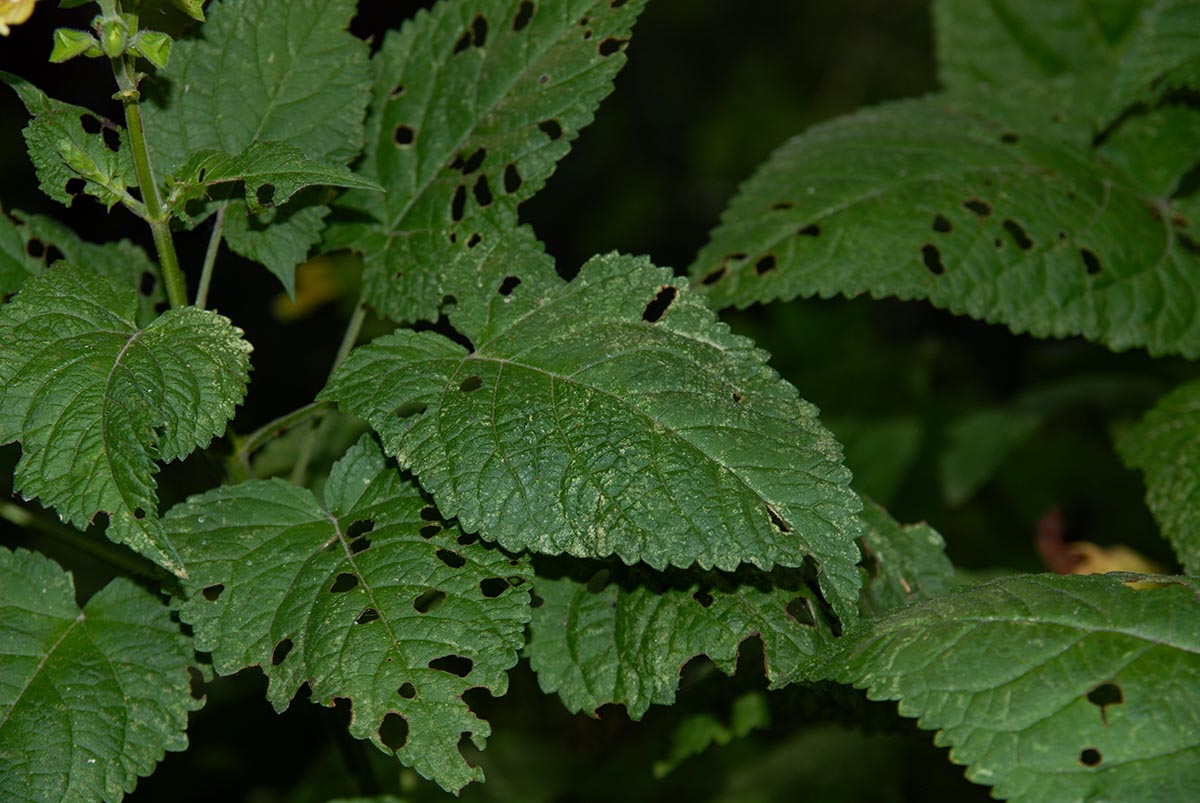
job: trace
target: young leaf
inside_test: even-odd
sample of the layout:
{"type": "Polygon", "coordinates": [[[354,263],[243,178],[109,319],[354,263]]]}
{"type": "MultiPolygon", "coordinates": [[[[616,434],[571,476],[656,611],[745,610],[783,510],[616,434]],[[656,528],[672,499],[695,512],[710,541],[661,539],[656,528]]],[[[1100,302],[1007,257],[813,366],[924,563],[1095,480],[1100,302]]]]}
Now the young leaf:
{"type": "Polygon", "coordinates": [[[19,96],[32,118],[23,131],[29,154],[37,173],[41,190],[52,199],[70,207],[79,190],[73,190],[72,182],[83,182],[82,190],[110,207],[122,199],[116,190],[136,185],[131,153],[125,141],[125,132],[121,127],[84,108],[54,100],[20,77],[0,71],[0,81],[11,87],[19,96]]]}
{"type": "Polygon", "coordinates": [[[1193,381],[1180,386],[1160,400],[1137,425],[1118,441],[1118,450],[1126,465],[1144,471],[1147,485],[1147,502],[1166,538],[1171,541],[1180,562],[1189,574],[1200,574],[1200,382],[1193,381]]]}
{"type": "Polygon", "coordinates": [[[121,578],[112,582],[78,609],[72,577],[46,558],[33,552],[0,550],[0,799],[15,801],[56,801],[86,803],[101,800],[114,803],[134,788],[138,776],[149,775],[167,751],[185,750],[187,714],[204,704],[191,696],[188,668],[196,664],[189,639],[181,634],[156,596],[121,578]]]}
{"type": "Polygon", "coordinates": [[[479,232],[477,221],[491,220],[496,228],[515,227],[515,207],[542,187],[581,129],[590,123],[600,100],[611,91],[613,78],[624,63],[624,47],[645,1],[569,0],[554,2],[527,0],[449,0],[409,21],[398,34],[390,33],[373,61],[375,87],[368,123],[365,171],[387,188],[386,196],[358,194],[346,200],[347,206],[377,219],[368,224],[352,224],[342,239],[352,239],[366,260],[365,290],[371,303],[384,315],[398,320],[433,319],[457,272],[446,271],[455,240],[467,241],[479,232]]]}
{"type": "Polygon", "coordinates": [[[1121,60],[1114,82],[1108,111],[1114,118],[1134,102],[1155,103],[1174,91],[1200,89],[1200,8],[1191,0],[1153,0],[1142,14],[1140,24],[1121,60]]]}
{"type": "Polygon", "coordinates": [[[1200,781],[1200,640],[1195,623],[1200,615],[1200,584],[1195,579],[1130,575],[1009,577],[864,621],[819,660],[817,670],[838,681],[867,689],[871,699],[899,700],[901,715],[919,717],[919,727],[938,730],[937,744],[951,746],[950,760],[966,765],[968,779],[995,787],[995,797],[1028,803],[1093,800],[1184,800],[1200,781]],[[1146,584],[1137,589],[1128,584],[1144,577],[1146,584]]]}
{"type": "Polygon", "coordinates": [[[279,480],[251,481],[210,491],[171,509],[163,523],[186,566],[188,599],[179,600],[181,618],[194,627],[197,648],[212,652],[214,667],[223,675],[258,664],[269,678],[268,699],[281,711],[307,682],[314,701],[333,706],[335,698],[349,699],[353,706],[350,734],[370,741],[452,792],[482,777],[482,771],[467,764],[457,746],[465,733],[480,750],[491,730],[461,698],[468,689],[484,688],[499,696],[507,689],[506,671],[516,663],[529,615],[529,592],[519,589],[528,566],[445,525],[413,484],[388,465],[374,441],[365,437],[333,468],[320,503],[310,491],[279,480]]]}
{"type": "Polygon", "coordinates": [[[900,525],[880,505],[867,501],[860,515],[864,526],[861,546],[866,577],[860,597],[860,604],[865,615],[874,617],[895,608],[946,594],[952,589],[953,566],[945,553],[945,542],[940,534],[927,524],[900,525]]]}
{"type": "Polygon", "coordinates": [[[250,347],[225,317],[195,308],[171,309],[144,329],[135,327],[136,297],[134,290],[97,275],[69,267],[52,270],[29,281],[13,301],[0,309],[0,443],[22,442],[22,455],[14,477],[17,491],[55,507],[63,519],[83,530],[98,511],[109,513],[108,538],[130,546],[171,571],[182,571],[178,556],[164,538],[156,510],[154,459],[179,460],[220,433],[247,389],[250,347]]]}
{"type": "Polygon", "coordinates": [[[322,240],[322,231],[331,210],[328,206],[315,203],[297,202],[256,215],[249,214],[245,202],[231,202],[227,207],[224,223],[224,240],[232,251],[263,266],[280,281],[289,297],[295,297],[295,268],[305,262],[311,249],[322,240]]]}
{"type": "Polygon", "coordinates": [[[756,730],[770,726],[770,715],[767,700],[763,692],[755,691],[746,693],[734,701],[731,707],[729,725],[706,713],[692,715],[680,722],[672,734],[672,742],[669,754],[663,758],[654,762],[653,771],[655,778],[663,778],[689,758],[702,753],[712,746],[723,746],[756,730]]]}
{"type": "Polygon", "coordinates": [[[1200,325],[1192,313],[1197,302],[1200,247],[1194,222],[1177,215],[1168,201],[1137,188],[1129,178],[1083,151],[1056,140],[1011,130],[1003,121],[956,108],[951,99],[936,96],[881,106],[819,126],[781,147],[740,191],[693,266],[692,274],[718,306],[833,293],[929,299],[934,305],[1044,337],[1081,334],[1118,350],[1141,345],[1154,354],[1200,355],[1200,325]]]}
{"type": "Polygon", "coordinates": [[[620,567],[611,582],[608,568],[587,576],[552,578],[539,572],[534,591],[544,602],[534,611],[527,654],[543,691],[558,694],[569,711],[593,714],[600,706],[612,703],[623,705],[633,719],[640,719],[652,704],[673,704],[683,665],[697,656],[706,655],[727,675],[735,671],[740,643],[753,636],[761,638],[770,688],[779,688],[805,678],[797,670],[835,638],[818,595],[800,571],[779,569],[769,573],[747,568],[734,575],[720,573],[656,575],[620,567]]]}
{"type": "Polygon", "coordinates": [[[766,355],[719,323],[698,295],[675,287],[671,273],[642,259],[612,255],[592,259],[571,284],[562,283],[528,305],[525,314],[500,319],[472,351],[434,332],[398,331],[352,353],[320,395],[367,421],[381,435],[386,451],[414,470],[445,512],[509,549],[642,561],[657,569],[669,566],[733,569],[745,561],[763,568],[800,565],[809,557],[820,565],[822,587],[840,616],[852,618],[859,584],[856,547],[858,498],[850,491],[838,444],[816,418],[817,411],[763,363],[766,355]]]}

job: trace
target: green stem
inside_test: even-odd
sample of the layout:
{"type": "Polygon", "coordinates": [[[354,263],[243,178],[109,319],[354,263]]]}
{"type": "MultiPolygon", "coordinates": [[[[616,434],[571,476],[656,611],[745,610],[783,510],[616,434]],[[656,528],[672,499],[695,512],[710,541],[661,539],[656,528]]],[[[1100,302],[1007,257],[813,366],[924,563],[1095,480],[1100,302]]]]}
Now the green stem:
{"type": "MultiPolygon", "coordinates": [[[[360,296],[344,334],[330,371],[330,378],[356,344],[367,314],[365,299],[360,296]]],[[[307,429],[299,456],[290,477],[291,481],[298,486],[304,484],[316,439],[316,429],[323,414],[307,423],[307,429]]]]}
{"type": "Polygon", "coordinates": [[[221,204],[216,213],[213,230],[211,234],[206,252],[201,276],[196,296],[195,305],[202,310],[206,308],[208,292],[217,255],[222,237],[224,220],[227,205],[221,204]]]}
{"type": "Polygon", "coordinates": [[[152,563],[114,544],[106,539],[88,537],[84,534],[53,519],[36,513],[4,499],[0,504],[0,517],[21,528],[33,530],[52,537],[107,564],[127,576],[152,578],[156,580],[162,579],[162,572],[152,563]]]}
{"type": "Polygon", "coordinates": [[[170,229],[169,217],[162,202],[148,151],[140,110],[136,76],[130,57],[124,56],[112,60],[113,69],[120,91],[118,95],[124,106],[128,134],[136,173],[146,213],[146,217],[151,229],[168,298],[173,309],[187,306],[186,282],[179,264],[170,229]]]}

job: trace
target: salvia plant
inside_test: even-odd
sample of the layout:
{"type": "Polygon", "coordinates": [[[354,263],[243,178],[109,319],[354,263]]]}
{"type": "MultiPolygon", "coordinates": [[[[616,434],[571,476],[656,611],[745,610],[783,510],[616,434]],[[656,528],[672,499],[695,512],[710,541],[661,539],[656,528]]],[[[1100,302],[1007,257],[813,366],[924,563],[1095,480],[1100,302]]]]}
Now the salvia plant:
{"type": "MultiPolygon", "coordinates": [[[[348,744],[372,743],[395,769],[377,793],[457,793],[482,780],[490,727],[479,702],[503,696],[518,662],[570,713],[620,706],[633,721],[675,704],[682,670],[700,656],[728,675],[757,641],[769,690],[802,690],[862,722],[880,721],[870,700],[893,701],[996,798],[1033,802],[1200,800],[1200,579],[1200,446],[1200,384],[1186,362],[1200,355],[1200,4],[1192,0],[934,0],[939,92],[872,107],[809,128],[781,146],[740,188],[686,272],[618,252],[558,265],[517,209],[541,190],[612,87],[646,0],[443,0],[369,42],[350,34],[354,0],[62,0],[60,7],[91,6],[91,23],[55,31],[50,61],[86,60],[112,74],[116,118],[56,99],[18,74],[0,74],[29,114],[18,121],[42,192],[62,205],[103,204],[115,229],[141,238],[91,242],[48,215],[0,212],[0,437],[16,465],[4,519],[110,560],[115,580],[77,602],[73,576],[38,549],[0,549],[0,799],[16,801],[118,801],[186,740],[188,720],[229,677],[249,668],[266,676],[265,698],[280,712],[298,698],[348,709],[348,744]],[[916,301],[1040,338],[1075,338],[1177,360],[1180,384],[1111,435],[1119,457],[1144,477],[1146,502],[1184,573],[955,573],[941,535],[926,524],[900,525],[870,492],[870,466],[852,476],[841,446],[863,437],[831,426],[768,363],[769,355],[717,316],[726,308],[862,294],[916,301]],[[229,427],[250,388],[255,353],[241,327],[208,305],[209,287],[241,281],[223,262],[262,265],[292,295],[299,266],[317,263],[357,293],[325,387],[254,431],[229,427]],[[162,505],[155,476],[193,453],[210,471],[207,489],[162,505]]],[[[961,447],[942,463],[948,495],[966,500],[1052,410],[1104,391],[1090,385],[975,412],[952,429],[961,447]]],[[[681,719],[657,771],[764,726],[778,693],[757,689],[719,710],[681,719]]],[[[51,6],[8,0],[0,33],[51,6]]]]}

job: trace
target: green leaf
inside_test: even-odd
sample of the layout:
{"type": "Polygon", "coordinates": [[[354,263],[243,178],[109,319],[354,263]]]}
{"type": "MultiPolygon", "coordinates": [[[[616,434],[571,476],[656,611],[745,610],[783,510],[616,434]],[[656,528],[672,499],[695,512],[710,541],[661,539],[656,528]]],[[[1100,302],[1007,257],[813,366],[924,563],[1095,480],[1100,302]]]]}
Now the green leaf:
{"type": "Polygon", "coordinates": [[[1200,783],[1200,633],[1194,625],[1200,616],[1200,583],[1191,578],[1148,577],[1149,587],[1131,588],[1138,575],[1008,577],[868,620],[841,638],[819,663],[819,670],[839,681],[867,689],[871,699],[900,700],[900,714],[919,718],[919,727],[938,730],[937,744],[951,746],[950,760],[966,766],[969,780],[994,787],[996,798],[1032,803],[1093,800],[1185,800],[1200,783]]]}
{"type": "Polygon", "coordinates": [[[54,100],[20,77],[0,71],[0,79],[17,93],[31,116],[30,122],[23,130],[29,154],[37,173],[40,189],[52,199],[70,207],[78,192],[68,185],[74,181],[84,181],[83,191],[110,207],[122,199],[115,190],[137,185],[131,155],[123,128],[85,108],[54,100]]]}
{"type": "Polygon", "coordinates": [[[158,73],[162,96],[154,97],[154,84],[147,88],[155,102],[143,104],[146,131],[157,170],[163,174],[176,174],[194,152],[208,150],[237,155],[257,142],[278,142],[298,148],[311,160],[345,165],[361,151],[363,116],[369,93],[365,43],[345,31],[356,10],[354,0],[242,0],[210,4],[208,22],[199,29],[201,39],[176,41],[168,68],[158,73]]]}
{"type": "Polygon", "coordinates": [[[1042,337],[1080,334],[1119,350],[1142,345],[1154,354],[1200,355],[1200,322],[1195,317],[1200,250],[1194,225],[1175,214],[1169,202],[1138,189],[1124,174],[1063,141],[1012,130],[1004,121],[957,109],[952,99],[938,96],[877,107],[816,127],[780,148],[739,192],[691,270],[717,306],[835,293],[929,299],[934,305],[1042,337]]]}
{"type": "Polygon", "coordinates": [[[1109,134],[1098,150],[1100,157],[1119,168],[1126,175],[1134,179],[1149,195],[1166,199],[1180,189],[1185,177],[1200,160],[1200,110],[1185,106],[1164,106],[1159,108],[1127,117],[1109,134]]]}
{"type": "Polygon", "coordinates": [[[35,245],[33,249],[29,248],[30,237],[26,226],[22,225],[0,209],[0,296],[13,293],[21,288],[27,279],[41,271],[43,267],[42,259],[34,256],[29,252],[37,253],[35,245]]]}
{"type": "Polygon", "coordinates": [[[321,241],[326,219],[331,211],[329,207],[321,204],[293,203],[281,208],[271,209],[259,215],[251,215],[245,202],[235,201],[225,207],[224,240],[232,251],[263,266],[279,280],[290,298],[295,294],[295,268],[304,262],[312,248],[321,241]]]}
{"type": "Polygon", "coordinates": [[[820,565],[822,587],[840,616],[853,618],[859,580],[855,569],[858,499],[849,488],[838,445],[816,418],[817,411],[764,364],[766,355],[719,323],[699,295],[675,287],[671,273],[641,259],[612,255],[589,260],[575,280],[539,296],[519,296],[523,283],[508,296],[526,312],[499,320],[471,351],[440,334],[402,330],[353,351],[320,395],[369,422],[404,468],[412,468],[445,513],[509,549],[593,557],[620,556],[625,562],[732,570],[745,561],[761,567],[798,566],[811,558],[820,565]]]}
{"type": "Polygon", "coordinates": [[[953,421],[948,428],[946,446],[939,457],[938,470],[943,496],[949,505],[958,506],[968,501],[991,479],[1009,456],[1022,445],[1042,426],[1045,416],[1041,412],[1014,406],[976,409],[953,421]]]}
{"type": "Polygon", "coordinates": [[[396,756],[452,792],[482,777],[482,771],[467,764],[457,746],[465,733],[480,750],[491,730],[461,698],[469,688],[486,688],[496,697],[506,692],[506,671],[516,663],[529,615],[529,592],[520,589],[528,572],[527,564],[481,544],[440,519],[415,486],[386,463],[373,439],[363,438],[334,468],[326,484],[323,504],[309,491],[279,480],[251,481],[210,491],[171,509],[163,524],[186,564],[188,598],[179,600],[181,618],[194,627],[197,649],[212,652],[214,668],[226,675],[259,664],[269,679],[267,697],[278,710],[285,709],[302,685],[308,684],[314,701],[332,707],[336,698],[350,699],[354,709],[349,732],[396,756]],[[407,734],[404,741],[388,735],[392,727],[407,734]]]}
{"type": "Polygon", "coordinates": [[[954,568],[945,552],[945,542],[940,534],[926,523],[901,526],[879,505],[868,501],[860,515],[864,525],[861,545],[866,576],[860,598],[860,604],[866,616],[877,616],[894,608],[944,595],[951,590],[954,568]]]}
{"type": "Polygon", "coordinates": [[[22,442],[22,456],[15,473],[15,487],[26,498],[37,498],[56,508],[62,518],[82,530],[100,510],[109,514],[108,538],[130,546],[168,570],[182,571],[180,560],[164,537],[156,512],[155,460],[177,460],[219,435],[246,391],[250,347],[226,318],[192,307],[169,310],[143,330],[135,327],[136,292],[87,271],[58,268],[33,279],[0,313],[0,443],[22,442]]]}
{"type": "Polygon", "coordinates": [[[1159,101],[1174,91],[1200,89],[1200,9],[1193,0],[1155,0],[1143,12],[1139,26],[1129,46],[1123,55],[1115,79],[1107,111],[1114,117],[1135,102],[1152,103],[1159,101]]]}
{"type": "Polygon", "coordinates": [[[376,220],[352,225],[341,238],[353,242],[366,261],[365,288],[368,300],[385,316],[399,320],[434,319],[444,295],[456,293],[455,284],[472,279],[463,269],[447,270],[457,251],[490,228],[500,230],[516,226],[516,206],[539,190],[612,87],[612,80],[625,61],[623,50],[645,0],[618,3],[607,0],[564,0],[550,4],[504,0],[450,0],[408,21],[399,33],[390,33],[373,60],[374,93],[369,116],[364,171],[386,187],[387,196],[354,194],[345,205],[376,220]]]}
{"type": "Polygon", "coordinates": [[[663,778],[689,758],[702,753],[713,745],[722,746],[770,724],[770,715],[765,695],[758,691],[745,693],[732,704],[728,726],[710,714],[703,713],[690,716],[680,722],[672,734],[670,753],[663,759],[654,762],[653,771],[655,778],[663,778]]]}
{"type": "Polygon", "coordinates": [[[0,550],[0,797],[7,801],[114,802],[133,789],[139,776],[149,775],[167,751],[185,750],[188,713],[204,704],[191,696],[188,668],[196,665],[189,638],[181,634],[156,596],[123,579],[115,580],[78,609],[72,577],[46,558],[33,552],[0,550]]]}
{"type": "Polygon", "coordinates": [[[208,189],[223,184],[244,183],[245,199],[250,211],[257,213],[272,205],[283,205],[298,191],[306,187],[317,185],[358,188],[367,190],[380,189],[375,182],[357,176],[341,165],[308,160],[299,148],[277,142],[257,141],[235,156],[217,151],[207,150],[195,152],[168,182],[171,192],[168,202],[168,211],[173,215],[181,215],[187,201],[207,196],[208,189]]]}
{"type": "Polygon", "coordinates": [[[1200,573],[1200,382],[1194,381],[1180,386],[1160,400],[1135,427],[1118,441],[1118,451],[1127,466],[1144,471],[1147,487],[1146,500],[1164,535],[1172,544],[1182,567],[1190,574],[1200,573]]]}
{"type": "Polygon", "coordinates": [[[527,655],[543,692],[558,694],[569,711],[594,714],[600,706],[612,703],[623,705],[633,719],[640,719],[652,704],[673,704],[683,665],[702,654],[728,675],[735,671],[740,643],[754,636],[761,638],[770,688],[779,688],[806,678],[797,671],[834,638],[827,612],[804,572],[781,568],[769,573],[746,567],[736,574],[668,571],[665,575],[623,567],[603,568],[588,578],[585,564],[577,564],[574,576],[553,577],[539,565],[534,591],[544,602],[534,609],[527,655]]]}

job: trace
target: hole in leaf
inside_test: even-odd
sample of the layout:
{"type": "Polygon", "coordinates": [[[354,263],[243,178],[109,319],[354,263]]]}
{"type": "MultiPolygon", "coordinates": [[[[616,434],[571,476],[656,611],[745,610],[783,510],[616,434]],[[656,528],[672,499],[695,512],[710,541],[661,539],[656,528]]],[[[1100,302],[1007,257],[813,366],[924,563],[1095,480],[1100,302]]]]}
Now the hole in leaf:
{"type": "Polygon", "coordinates": [[[406,93],[406,86],[403,84],[397,84],[394,88],[390,93],[390,98],[394,99],[398,98],[402,96],[406,93]]]}
{"type": "Polygon", "coordinates": [[[986,217],[990,215],[992,210],[990,205],[986,202],[977,198],[973,198],[963,202],[964,207],[973,213],[981,217],[986,217]]]}
{"type": "Polygon", "coordinates": [[[545,599],[536,594],[531,594],[530,601],[530,609],[537,609],[541,607],[545,604],[545,599]]]}
{"type": "Polygon", "coordinates": [[[502,296],[508,296],[521,284],[521,280],[518,276],[509,275],[504,278],[497,292],[502,296]]]}
{"type": "Polygon", "coordinates": [[[145,510],[139,507],[133,511],[133,517],[138,520],[141,520],[145,518],[146,514],[145,510]]]}
{"type": "Polygon", "coordinates": [[[413,602],[413,608],[419,613],[424,614],[429,612],[437,607],[446,599],[446,595],[443,591],[436,589],[430,589],[421,593],[413,602]]]}
{"type": "Polygon", "coordinates": [[[438,549],[436,553],[436,557],[449,567],[455,569],[460,568],[465,565],[466,561],[459,553],[446,549],[438,549]]]}
{"type": "Polygon", "coordinates": [[[660,320],[679,293],[674,286],[667,285],[660,288],[656,295],[646,306],[642,315],[642,320],[652,324],[660,320]]]}
{"type": "Polygon", "coordinates": [[[393,138],[396,145],[402,147],[410,146],[415,140],[415,130],[409,126],[400,123],[395,129],[393,138]]]}
{"type": "Polygon", "coordinates": [[[811,627],[816,627],[816,618],[810,600],[806,597],[802,596],[798,596],[789,601],[785,609],[788,616],[801,625],[811,627]]]}
{"type": "Polygon", "coordinates": [[[473,194],[479,206],[485,208],[493,203],[493,198],[486,175],[480,175],[477,179],[473,187],[473,194]]]}
{"type": "Polygon", "coordinates": [[[539,84],[546,85],[549,81],[549,74],[543,73],[539,75],[538,80],[539,84]]]}
{"type": "Polygon", "coordinates": [[[597,594],[603,591],[608,584],[610,577],[609,569],[603,568],[595,572],[589,580],[586,586],[587,591],[592,594],[597,594]]]}
{"type": "Polygon", "coordinates": [[[458,222],[462,220],[465,212],[466,194],[466,189],[464,185],[459,185],[456,190],[452,199],[451,210],[451,218],[454,222],[458,222]]]}
{"type": "Polygon", "coordinates": [[[471,45],[472,39],[472,34],[470,30],[463,33],[454,45],[452,53],[457,54],[467,49],[471,45]]]}
{"type": "Polygon", "coordinates": [[[538,125],[539,130],[546,135],[553,141],[559,139],[563,135],[563,131],[561,125],[557,120],[551,119],[540,122],[538,125]]]}
{"type": "Polygon", "coordinates": [[[821,233],[820,227],[816,224],[810,224],[802,228],[797,231],[797,235],[812,237],[819,237],[821,233]]]}
{"type": "Polygon", "coordinates": [[[488,31],[488,24],[486,18],[481,15],[477,15],[474,19],[471,26],[472,34],[472,43],[477,48],[483,47],[486,43],[488,31]]]}
{"type": "Polygon", "coordinates": [[[275,186],[270,183],[265,183],[257,188],[255,195],[256,199],[261,206],[271,206],[275,192],[275,186]]]}
{"type": "Polygon", "coordinates": [[[942,275],[945,269],[941,259],[939,250],[932,244],[925,244],[922,249],[922,255],[923,261],[927,269],[935,275],[942,275]]]}
{"type": "Polygon", "coordinates": [[[26,243],[25,250],[27,255],[34,259],[40,259],[46,252],[45,244],[40,240],[36,238],[32,238],[26,243]]]}
{"type": "Polygon", "coordinates": [[[345,593],[358,586],[359,582],[357,576],[351,573],[339,573],[334,583],[330,589],[330,592],[336,594],[345,593]]]}
{"type": "Polygon", "coordinates": [[[482,240],[482,236],[478,232],[474,232],[467,240],[466,245],[468,249],[472,249],[476,247],[482,240]]]}
{"type": "Polygon", "coordinates": [[[735,391],[732,395],[733,401],[737,404],[742,404],[744,401],[744,395],[735,391]]]}
{"type": "Polygon", "coordinates": [[[609,37],[602,42],[598,47],[598,51],[601,56],[606,57],[610,56],[620,50],[627,40],[624,40],[613,37],[609,37]]]}
{"type": "Polygon", "coordinates": [[[440,512],[432,505],[425,505],[419,512],[419,517],[426,521],[440,521],[441,517],[440,512]]]}
{"type": "Polygon", "coordinates": [[[937,214],[934,219],[932,225],[933,230],[939,233],[948,233],[952,231],[953,227],[951,223],[947,218],[940,214],[937,214]]]}
{"type": "Polygon", "coordinates": [[[492,578],[486,578],[479,583],[479,587],[482,594],[488,598],[494,598],[499,596],[510,587],[509,581],[503,578],[494,577],[492,578]]]}
{"type": "Polygon", "coordinates": [[[424,403],[416,401],[408,401],[399,405],[392,413],[397,417],[403,419],[426,412],[428,405],[424,403]]]}
{"type": "Polygon", "coordinates": [[[711,593],[707,589],[699,588],[692,596],[693,599],[704,608],[708,608],[713,604],[714,599],[711,593]]]}
{"type": "Polygon", "coordinates": [[[777,262],[774,254],[768,254],[758,260],[755,264],[755,271],[757,275],[761,276],[774,270],[777,268],[777,262]]]}
{"type": "MultiPolygon", "coordinates": [[[[1107,706],[1121,704],[1124,702],[1123,693],[1120,687],[1114,683],[1104,683],[1091,690],[1087,695],[1088,701],[1101,708],[1103,716],[1104,710],[1107,706]]],[[[1107,719],[1105,715],[1105,724],[1107,724],[1107,719]]]]}
{"type": "Polygon", "coordinates": [[[170,308],[169,302],[165,299],[158,302],[154,305],[154,309],[155,313],[160,315],[170,308]]]}
{"type": "Polygon", "coordinates": [[[620,8],[626,4],[627,0],[611,0],[610,5],[611,8],[616,9],[620,8]]]}
{"type": "Polygon", "coordinates": [[[350,539],[358,538],[372,531],[374,527],[374,521],[365,519],[353,521],[346,530],[346,537],[350,539]]]}
{"type": "Polygon", "coordinates": [[[473,661],[468,658],[456,655],[449,655],[431,660],[428,664],[428,668],[449,673],[464,678],[468,676],[473,668],[473,661]]]}
{"type": "Polygon", "coordinates": [[[775,211],[782,211],[791,209],[795,206],[794,202],[788,201],[779,202],[772,205],[771,209],[775,211]]]}
{"type": "Polygon", "coordinates": [[[431,524],[419,529],[419,535],[423,538],[428,539],[432,538],[441,532],[443,528],[437,524],[431,524]]]}
{"type": "Polygon", "coordinates": [[[1032,248],[1033,242],[1029,237],[1025,229],[1018,223],[1011,219],[1006,219],[1003,223],[1004,228],[1022,250],[1028,250],[1032,248]]]}
{"type": "Polygon", "coordinates": [[[531,20],[535,12],[535,4],[527,0],[523,0],[520,5],[513,21],[512,27],[513,31],[519,32],[525,28],[531,20]]]}
{"type": "Polygon", "coordinates": [[[351,554],[358,554],[368,549],[372,543],[370,539],[363,537],[365,538],[360,538],[350,543],[349,550],[351,554]]]}
{"type": "Polygon", "coordinates": [[[1003,240],[997,237],[994,241],[994,247],[998,250],[1003,248],[1003,240]]]}
{"type": "Polygon", "coordinates": [[[225,588],[224,584],[214,584],[203,588],[202,593],[203,597],[208,601],[212,602],[218,600],[225,588]]]}
{"type": "Polygon", "coordinates": [[[480,147],[469,156],[461,165],[461,171],[465,176],[474,173],[482,166],[487,154],[486,148],[480,147]]]}
{"type": "Polygon", "coordinates": [[[410,682],[404,682],[399,688],[397,694],[404,699],[412,699],[416,697],[416,687],[410,682]]]}
{"type": "Polygon", "coordinates": [[[505,168],[503,176],[503,183],[504,189],[507,194],[515,193],[522,186],[523,180],[519,172],[514,164],[510,163],[505,168]]]}
{"type": "Polygon", "coordinates": [[[386,746],[394,751],[403,748],[406,744],[409,732],[409,722],[401,715],[390,711],[384,718],[379,730],[380,739],[386,746]]]}
{"type": "Polygon", "coordinates": [[[107,149],[115,153],[120,151],[120,136],[115,126],[104,126],[101,134],[102,142],[107,149]]]}
{"type": "Polygon", "coordinates": [[[140,278],[139,289],[140,294],[144,296],[149,296],[154,290],[157,285],[157,278],[151,271],[143,271],[140,278]]]}
{"type": "Polygon", "coordinates": [[[1000,137],[1000,141],[1005,144],[1011,145],[1019,143],[1019,135],[1012,131],[1003,133],[1000,137]]]}
{"type": "Polygon", "coordinates": [[[102,127],[100,120],[95,116],[91,114],[83,114],[80,118],[81,125],[84,132],[90,135],[94,135],[100,132],[102,127]]]}
{"type": "Polygon", "coordinates": [[[475,391],[482,387],[482,381],[480,377],[476,375],[472,375],[465,378],[460,385],[459,390],[462,392],[467,393],[475,391]]]}
{"type": "Polygon", "coordinates": [[[1088,767],[1095,767],[1102,763],[1102,756],[1100,752],[1093,748],[1087,748],[1080,752],[1079,762],[1088,767]]]}
{"type": "Polygon", "coordinates": [[[457,537],[456,541],[459,545],[468,546],[477,542],[478,540],[478,535],[474,533],[463,533],[457,537]]]}
{"type": "Polygon", "coordinates": [[[355,621],[355,624],[361,625],[369,623],[380,619],[380,614],[376,609],[369,607],[362,611],[355,621]]]}
{"type": "Polygon", "coordinates": [[[867,545],[864,539],[859,539],[858,543],[862,557],[860,565],[866,573],[869,580],[874,581],[878,579],[881,574],[881,567],[878,559],[874,552],[867,545]]]}
{"type": "Polygon", "coordinates": [[[791,526],[786,522],[772,506],[768,505],[765,508],[772,526],[779,531],[783,533],[790,533],[792,530],[791,526]]]}
{"type": "Polygon", "coordinates": [[[1100,260],[1095,253],[1087,249],[1081,249],[1080,254],[1086,270],[1089,275],[1096,275],[1100,273],[1102,268],[1100,260]]]}
{"type": "Polygon", "coordinates": [[[271,661],[271,666],[280,666],[290,653],[294,645],[290,638],[285,638],[276,644],[272,654],[271,661]]]}
{"type": "Polygon", "coordinates": [[[706,274],[702,279],[702,284],[706,286],[710,286],[721,280],[727,274],[727,266],[723,264],[722,265],[706,274]]]}
{"type": "Polygon", "coordinates": [[[81,178],[76,177],[68,180],[64,187],[65,192],[70,195],[77,195],[83,192],[86,186],[86,182],[81,178]]]}

